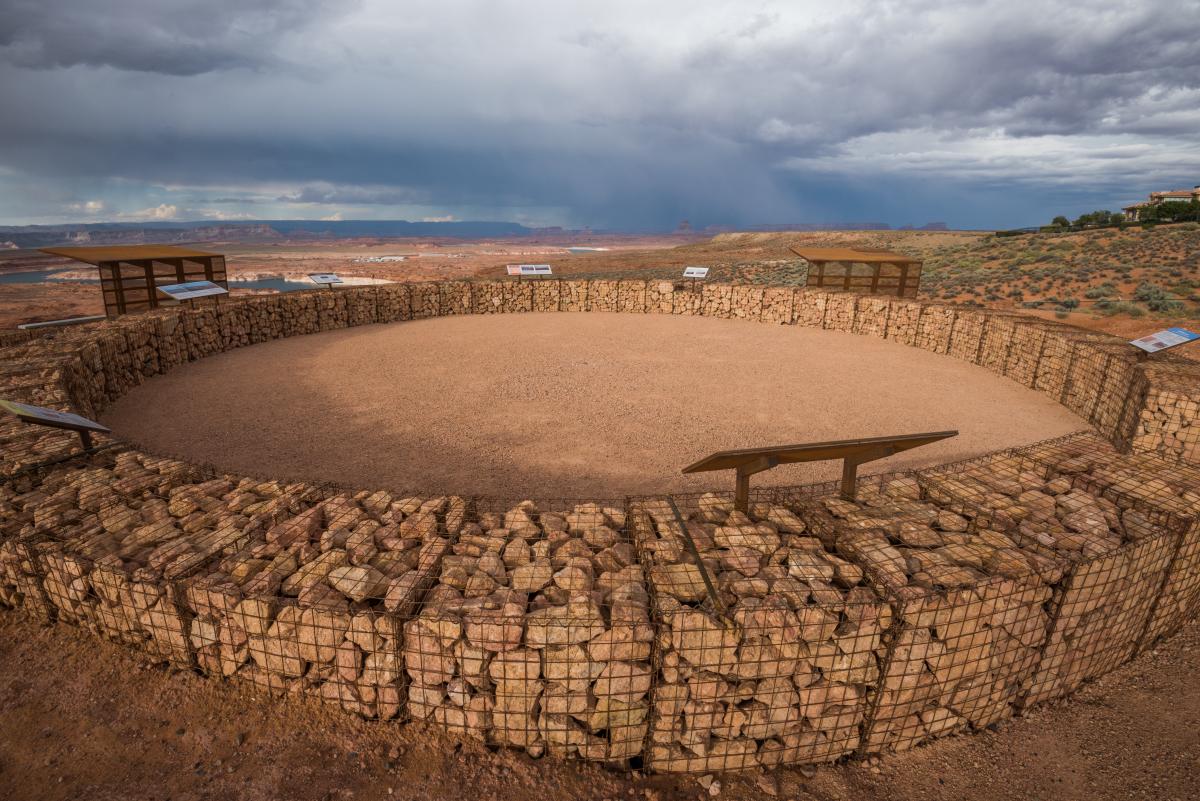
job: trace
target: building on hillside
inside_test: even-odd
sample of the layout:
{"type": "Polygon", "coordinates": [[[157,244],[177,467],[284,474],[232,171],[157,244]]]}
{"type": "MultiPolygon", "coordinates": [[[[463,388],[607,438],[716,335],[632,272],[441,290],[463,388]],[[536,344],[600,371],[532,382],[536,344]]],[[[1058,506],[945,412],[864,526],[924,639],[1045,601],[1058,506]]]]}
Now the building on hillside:
{"type": "Polygon", "coordinates": [[[1143,209],[1161,204],[1168,201],[1187,202],[1194,200],[1200,202],[1200,184],[1190,189],[1170,190],[1151,192],[1147,201],[1122,208],[1127,221],[1138,221],[1143,209]]]}

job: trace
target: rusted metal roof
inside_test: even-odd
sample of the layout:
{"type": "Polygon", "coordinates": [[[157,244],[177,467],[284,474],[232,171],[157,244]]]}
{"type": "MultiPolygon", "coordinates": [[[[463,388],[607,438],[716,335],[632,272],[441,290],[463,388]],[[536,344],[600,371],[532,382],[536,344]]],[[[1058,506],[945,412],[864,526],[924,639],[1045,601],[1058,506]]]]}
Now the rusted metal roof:
{"type": "Polygon", "coordinates": [[[848,262],[872,264],[879,263],[904,264],[920,264],[921,260],[900,253],[879,249],[871,249],[798,247],[792,246],[791,250],[805,260],[816,263],[823,262],[848,262]]]}
{"type": "Polygon", "coordinates": [[[41,252],[70,258],[95,265],[106,262],[207,257],[217,257],[223,254],[166,245],[137,245],[40,248],[41,252]]]}

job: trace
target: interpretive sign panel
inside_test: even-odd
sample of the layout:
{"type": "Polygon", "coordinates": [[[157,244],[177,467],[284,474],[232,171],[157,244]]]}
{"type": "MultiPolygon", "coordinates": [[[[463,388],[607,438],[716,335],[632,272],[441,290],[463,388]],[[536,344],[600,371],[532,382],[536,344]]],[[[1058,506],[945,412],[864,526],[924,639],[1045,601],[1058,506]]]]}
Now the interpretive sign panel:
{"type": "Polygon", "coordinates": [[[1178,327],[1166,329],[1138,339],[1132,340],[1131,344],[1149,353],[1154,353],[1191,342],[1200,339],[1200,334],[1178,327]]]}
{"type": "Polygon", "coordinates": [[[709,267],[695,266],[688,266],[684,268],[683,276],[684,278],[695,279],[703,279],[707,278],[709,271],[709,267]]]}
{"type": "Polygon", "coordinates": [[[78,432],[84,450],[92,448],[91,432],[109,433],[110,429],[99,423],[72,413],[8,400],[0,400],[0,409],[10,412],[23,422],[78,432]]]}
{"type": "Polygon", "coordinates": [[[507,274],[511,276],[544,275],[552,275],[552,267],[548,264],[522,264],[518,265],[507,265],[507,274]]]}
{"type": "Polygon", "coordinates": [[[184,283],[156,287],[158,291],[175,300],[189,300],[201,297],[228,294],[228,290],[210,281],[193,281],[184,283]]]}
{"type": "Polygon", "coordinates": [[[314,283],[327,285],[340,284],[344,281],[336,274],[309,274],[308,276],[314,283]]]}

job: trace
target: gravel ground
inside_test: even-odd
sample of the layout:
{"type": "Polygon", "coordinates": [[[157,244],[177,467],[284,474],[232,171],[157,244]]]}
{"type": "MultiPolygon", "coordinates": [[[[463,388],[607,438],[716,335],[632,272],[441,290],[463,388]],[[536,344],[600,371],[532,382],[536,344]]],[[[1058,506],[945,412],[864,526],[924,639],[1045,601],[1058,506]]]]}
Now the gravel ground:
{"type": "MultiPolygon", "coordinates": [[[[713,801],[697,777],[642,776],[551,758],[534,761],[515,750],[492,750],[419,724],[370,724],[307,697],[266,699],[247,686],[214,681],[146,663],[136,653],[65,625],[43,628],[8,612],[0,615],[0,798],[16,801],[204,800],[295,801],[393,800],[498,801],[605,799],[612,801],[713,801]]],[[[1194,623],[1164,645],[1079,691],[1072,699],[1041,708],[982,733],[951,737],[873,763],[719,776],[719,798],[734,801],[931,801],[936,798],[981,801],[1114,801],[1131,798],[1176,801],[1200,797],[1195,785],[1200,767],[1200,629],[1194,623]]]]}
{"type": "MultiPolygon", "coordinates": [[[[732,475],[683,476],[680,468],[718,449],[957,429],[961,436],[879,463],[874,471],[944,462],[1085,429],[1084,422],[1044,396],[966,362],[871,337],[821,330],[695,317],[590,313],[463,316],[358,328],[266,343],[201,360],[151,380],[122,398],[102,417],[118,434],[158,453],[182,456],[250,474],[317,480],[411,492],[451,492],[539,498],[603,496],[732,487],[732,475]]],[[[787,466],[756,478],[756,483],[800,483],[837,478],[839,464],[787,466]]]]}

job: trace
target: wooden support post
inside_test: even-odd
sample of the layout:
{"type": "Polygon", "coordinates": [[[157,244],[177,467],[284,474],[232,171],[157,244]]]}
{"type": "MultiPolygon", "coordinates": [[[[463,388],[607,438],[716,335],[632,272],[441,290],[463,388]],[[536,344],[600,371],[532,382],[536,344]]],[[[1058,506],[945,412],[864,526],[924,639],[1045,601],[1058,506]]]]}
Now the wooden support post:
{"type": "Polygon", "coordinates": [[[751,475],[771,469],[779,464],[777,457],[763,456],[751,462],[736,467],[735,504],[735,509],[747,514],[749,510],[749,480],[751,475]]]}
{"type": "Polygon", "coordinates": [[[848,458],[843,460],[843,467],[841,483],[841,496],[847,500],[854,500],[856,496],[856,472],[858,464],[854,459],[848,458]]]}
{"type": "Polygon", "coordinates": [[[145,260],[143,264],[144,279],[146,284],[146,292],[148,304],[150,309],[154,309],[158,307],[157,286],[156,278],[154,274],[154,264],[153,260],[145,260]]]}
{"type": "Polygon", "coordinates": [[[847,500],[854,500],[856,496],[857,467],[862,464],[878,460],[896,454],[898,449],[890,444],[868,450],[843,459],[843,470],[841,484],[841,496],[847,500]]]}
{"type": "Polygon", "coordinates": [[[121,262],[113,262],[114,266],[113,279],[114,277],[114,287],[116,295],[118,314],[124,314],[126,310],[121,262]]]}
{"type": "Polygon", "coordinates": [[[750,475],[739,469],[736,475],[735,502],[734,503],[735,509],[744,513],[748,513],[749,499],[749,485],[750,475]]]}
{"type": "Polygon", "coordinates": [[[78,432],[81,440],[82,446],[85,451],[90,450],[92,446],[92,440],[90,432],[81,428],[78,432]]]}

